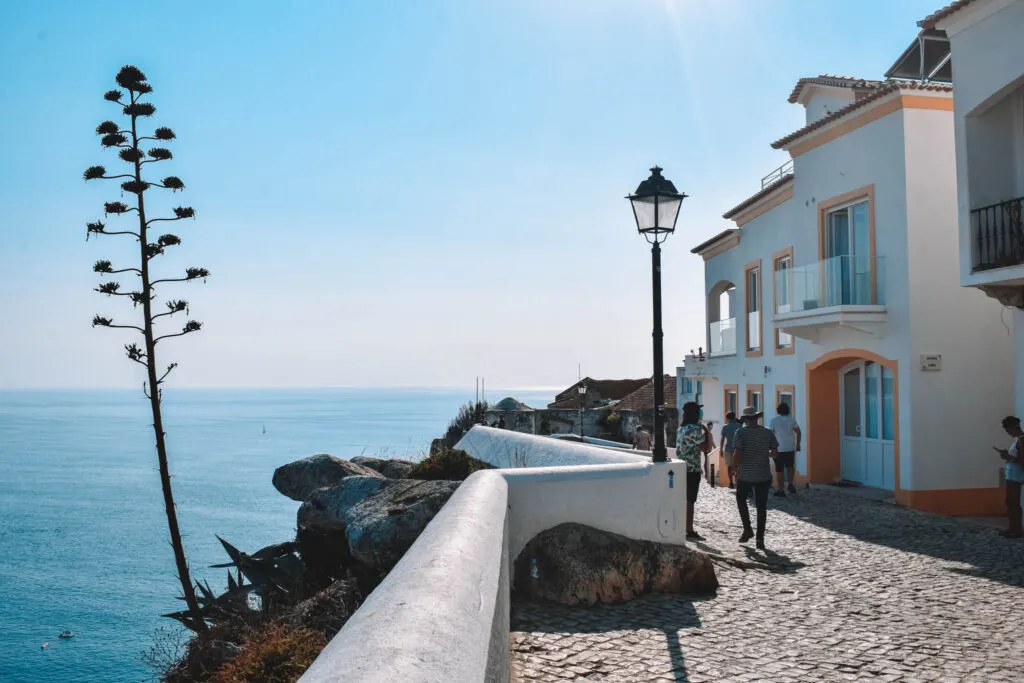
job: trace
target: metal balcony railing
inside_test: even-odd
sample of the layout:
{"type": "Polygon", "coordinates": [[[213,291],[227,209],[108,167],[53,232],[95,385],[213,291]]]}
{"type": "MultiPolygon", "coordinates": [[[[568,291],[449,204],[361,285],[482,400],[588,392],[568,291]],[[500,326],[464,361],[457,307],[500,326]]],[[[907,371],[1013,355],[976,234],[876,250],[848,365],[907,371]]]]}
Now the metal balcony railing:
{"type": "Polygon", "coordinates": [[[972,210],[970,214],[972,249],[972,272],[1024,264],[1024,224],[1022,224],[1022,208],[1024,208],[1024,196],[972,210]]]}
{"type": "Polygon", "coordinates": [[[793,175],[794,171],[794,167],[793,160],[791,159],[762,178],[761,183],[762,190],[763,189],[789,175],[793,175]]]}
{"type": "Polygon", "coordinates": [[[710,348],[710,356],[716,356],[736,354],[736,318],[731,318],[712,322],[709,324],[710,348]]]}
{"type": "Polygon", "coordinates": [[[775,273],[776,302],[775,311],[777,315],[843,305],[872,305],[885,303],[883,257],[857,256],[838,256],[789,269],[780,270],[775,273]]]}

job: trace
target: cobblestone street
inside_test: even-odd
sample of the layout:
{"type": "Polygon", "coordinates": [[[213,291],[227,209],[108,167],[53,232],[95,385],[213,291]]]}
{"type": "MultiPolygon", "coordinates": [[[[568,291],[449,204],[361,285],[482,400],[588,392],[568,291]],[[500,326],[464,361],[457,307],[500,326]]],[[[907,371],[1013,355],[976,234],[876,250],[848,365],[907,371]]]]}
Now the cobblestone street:
{"type": "Polygon", "coordinates": [[[513,680],[527,681],[768,681],[782,683],[810,681],[1024,681],[1024,541],[1005,540],[991,527],[904,509],[818,487],[784,499],[770,498],[766,555],[738,545],[741,528],[731,490],[702,487],[695,526],[708,539],[697,546],[713,555],[721,586],[716,597],[648,596],[627,605],[573,609],[538,603],[515,603],[512,615],[513,680]]]}

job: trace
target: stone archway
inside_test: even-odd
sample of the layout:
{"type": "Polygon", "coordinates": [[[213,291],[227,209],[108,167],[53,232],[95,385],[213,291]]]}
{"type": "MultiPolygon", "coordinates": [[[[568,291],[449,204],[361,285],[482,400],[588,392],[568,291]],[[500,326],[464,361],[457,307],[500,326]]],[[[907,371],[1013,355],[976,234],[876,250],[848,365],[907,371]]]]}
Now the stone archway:
{"type": "Polygon", "coordinates": [[[870,361],[891,370],[893,375],[894,465],[894,493],[900,491],[899,384],[898,361],[885,358],[875,353],[860,349],[840,349],[825,354],[806,365],[806,403],[808,452],[806,463],[808,480],[815,483],[828,483],[841,479],[840,410],[840,369],[856,361],[870,361]]]}

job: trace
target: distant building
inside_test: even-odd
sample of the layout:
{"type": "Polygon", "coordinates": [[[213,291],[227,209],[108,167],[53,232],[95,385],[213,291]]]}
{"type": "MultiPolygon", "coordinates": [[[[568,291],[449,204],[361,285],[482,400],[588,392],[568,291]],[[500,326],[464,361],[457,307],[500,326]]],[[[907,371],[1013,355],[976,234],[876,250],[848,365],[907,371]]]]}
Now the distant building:
{"type": "Polygon", "coordinates": [[[650,382],[650,378],[613,380],[596,380],[587,376],[556,395],[555,401],[546,406],[550,409],[579,409],[581,400],[579,390],[581,384],[585,386],[584,403],[584,408],[593,408],[606,405],[610,402],[622,399],[650,382]]]}

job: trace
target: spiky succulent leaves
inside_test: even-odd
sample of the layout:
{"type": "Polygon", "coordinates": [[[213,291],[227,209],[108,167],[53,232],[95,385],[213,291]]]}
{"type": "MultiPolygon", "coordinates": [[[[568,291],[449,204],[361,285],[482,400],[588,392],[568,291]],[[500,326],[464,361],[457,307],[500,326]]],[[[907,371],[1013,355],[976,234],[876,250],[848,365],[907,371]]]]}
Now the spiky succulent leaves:
{"type": "Polygon", "coordinates": [[[136,194],[140,194],[147,190],[149,186],[149,184],[145,182],[131,181],[126,181],[121,184],[121,188],[126,192],[136,194]]]}
{"type": "Polygon", "coordinates": [[[169,176],[163,179],[162,183],[165,188],[172,189],[172,191],[176,191],[183,190],[185,186],[183,182],[177,176],[169,176]]]}
{"type": "Polygon", "coordinates": [[[208,277],[210,273],[206,268],[196,267],[191,267],[186,269],[186,275],[189,280],[208,277]]]}
{"type": "Polygon", "coordinates": [[[143,304],[145,300],[145,297],[142,292],[138,291],[134,291],[129,293],[129,297],[133,304],[133,307],[143,304]]]}
{"type": "Polygon", "coordinates": [[[198,331],[202,328],[202,323],[198,321],[190,320],[183,327],[182,333],[189,333],[198,331]]]}
{"type": "Polygon", "coordinates": [[[83,175],[83,179],[86,181],[102,178],[106,172],[105,167],[97,165],[87,168],[83,175]]]}
{"type": "Polygon", "coordinates": [[[118,84],[125,89],[138,91],[139,87],[146,84],[146,76],[142,71],[133,65],[125,65],[119,71],[115,79],[118,84]]]}
{"type": "Polygon", "coordinates": [[[188,302],[185,300],[171,300],[164,303],[168,309],[170,313],[174,313],[183,311],[187,311],[188,306],[188,302]]]}
{"type": "Polygon", "coordinates": [[[216,537],[221,543],[225,551],[231,559],[231,564],[225,565],[214,565],[214,567],[233,566],[239,566],[243,561],[245,554],[234,546],[218,535],[216,537]]]}
{"type": "Polygon", "coordinates": [[[123,113],[128,116],[143,117],[148,117],[153,115],[156,111],[155,106],[150,103],[136,102],[136,103],[123,106],[123,113]]]}
{"type": "Polygon", "coordinates": [[[163,148],[153,148],[148,151],[150,157],[155,160],[170,160],[173,156],[170,150],[163,148]]]}
{"type": "Polygon", "coordinates": [[[145,254],[147,261],[155,257],[155,256],[163,254],[163,248],[160,244],[156,243],[149,243],[145,245],[145,254]]]}
{"type": "Polygon", "coordinates": [[[112,267],[112,263],[108,260],[97,260],[93,267],[93,271],[97,273],[110,273],[113,271],[112,267]]]}
{"type": "Polygon", "coordinates": [[[119,156],[123,161],[131,163],[142,159],[145,155],[141,150],[137,150],[134,148],[124,148],[119,151],[119,156]]]}
{"type": "Polygon", "coordinates": [[[158,140],[164,141],[168,141],[172,140],[176,138],[176,136],[172,129],[168,127],[158,127],[154,132],[154,137],[158,140]]]}
{"type": "Polygon", "coordinates": [[[112,102],[119,102],[123,94],[120,90],[110,90],[104,93],[104,99],[112,102]]]}
{"type": "Polygon", "coordinates": [[[96,315],[92,321],[92,326],[110,326],[112,323],[112,319],[96,315]]]}
{"type": "Polygon", "coordinates": [[[118,126],[114,121],[107,120],[98,125],[95,132],[99,135],[106,135],[121,132],[118,126]]]}
{"type": "Polygon", "coordinates": [[[173,211],[178,219],[191,218],[195,218],[195,210],[191,207],[175,207],[173,211]]]}
{"type": "Polygon", "coordinates": [[[124,134],[118,133],[105,134],[101,139],[101,144],[105,147],[112,147],[125,144],[127,142],[127,138],[124,134]]]}
{"type": "Polygon", "coordinates": [[[101,284],[94,290],[103,294],[112,295],[117,293],[120,287],[119,282],[112,281],[101,284]]]}
{"type": "Polygon", "coordinates": [[[106,202],[104,205],[105,214],[121,214],[125,213],[130,209],[127,205],[121,202],[106,202]]]}
{"type": "Polygon", "coordinates": [[[179,237],[175,235],[171,234],[164,234],[159,237],[157,243],[163,247],[180,245],[181,241],[179,237]]]}

